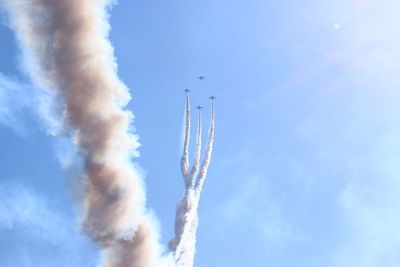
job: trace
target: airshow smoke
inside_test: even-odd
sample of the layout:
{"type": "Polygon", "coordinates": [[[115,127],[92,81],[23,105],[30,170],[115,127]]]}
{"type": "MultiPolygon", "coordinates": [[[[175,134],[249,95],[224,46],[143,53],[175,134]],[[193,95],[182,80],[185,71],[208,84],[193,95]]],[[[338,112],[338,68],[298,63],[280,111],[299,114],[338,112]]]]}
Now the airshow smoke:
{"type": "Polygon", "coordinates": [[[199,170],[200,161],[201,153],[202,130],[202,121],[201,112],[199,109],[198,120],[198,128],[196,142],[196,147],[195,152],[194,161],[192,169],[190,173],[190,182],[189,187],[192,187],[195,180],[198,174],[199,170]]]}
{"type": "Polygon", "coordinates": [[[181,159],[181,169],[184,179],[185,186],[188,187],[190,182],[189,179],[190,179],[189,168],[189,153],[190,133],[190,100],[189,95],[186,95],[185,110],[185,125],[184,130],[183,151],[181,159]]]}
{"type": "Polygon", "coordinates": [[[190,108],[189,95],[186,99],[184,146],[181,167],[186,189],[184,198],[178,206],[176,222],[176,236],[170,244],[170,257],[162,257],[157,228],[154,219],[148,215],[145,205],[146,200],[143,182],[131,159],[138,154],[139,142],[131,130],[133,115],[124,108],[131,98],[128,89],[119,79],[113,49],[108,39],[110,27],[108,20],[108,11],[113,1],[99,0],[3,0],[10,14],[10,23],[16,34],[28,63],[27,68],[33,82],[40,87],[50,89],[63,99],[64,122],[83,159],[83,178],[84,189],[82,230],[103,248],[102,267],[130,267],[193,266],[195,239],[197,224],[197,209],[202,185],[205,178],[211,154],[214,132],[214,103],[212,111],[212,119],[204,163],[200,167],[201,127],[201,118],[199,117],[197,144],[194,167],[189,171],[190,108]]]}
{"type": "MultiPolygon", "coordinates": [[[[185,194],[181,201],[178,203],[176,211],[175,228],[175,236],[169,243],[169,248],[175,259],[176,266],[181,267],[189,267],[193,266],[194,262],[196,239],[196,235],[198,224],[198,206],[202,189],[207,173],[210,162],[214,140],[215,110],[215,104],[213,100],[212,107],[210,125],[205,155],[199,171],[201,151],[201,140],[202,128],[201,113],[199,110],[198,127],[194,162],[191,171],[190,170],[189,182],[187,182],[187,174],[182,170],[182,175],[185,182],[185,194]]],[[[190,121],[184,130],[184,141],[188,139],[190,134],[190,121]]],[[[185,113],[186,118],[190,116],[189,103],[190,100],[187,94],[186,101],[186,109],[185,113]]],[[[188,149],[185,145],[182,155],[182,159],[186,157],[186,149],[188,149]]]]}
{"type": "Polygon", "coordinates": [[[133,115],[122,108],[129,101],[130,95],[124,84],[117,77],[113,50],[107,38],[109,27],[107,20],[109,1],[79,0],[6,0],[11,16],[11,24],[24,48],[31,57],[31,65],[30,72],[33,80],[41,86],[57,91],[64,98],[65,122],[71,128],[74,141],[81,151],[84,162],[84,172],[85,194],[83,206],[83,229],[91,238],[107,249],[104,258],[104,266],[157,266],[158,252],[157,234],[147,221],[145,206],[145,195],[141,179],[134,167],[129,163],[131,156],[137,154],[138,142],[136,137],[129,131],[133,115]],[[114,255],[124,255],[116,261],[114,255]]]}

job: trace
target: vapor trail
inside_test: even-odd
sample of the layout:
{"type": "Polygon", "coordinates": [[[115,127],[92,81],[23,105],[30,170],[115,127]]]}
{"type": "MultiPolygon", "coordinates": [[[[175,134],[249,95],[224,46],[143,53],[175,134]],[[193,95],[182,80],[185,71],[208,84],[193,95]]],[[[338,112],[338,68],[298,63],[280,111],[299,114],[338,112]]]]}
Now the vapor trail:
{"type": "Polygon", "coordinates": [[[201,140],[201,133],[202,129],[201,124],[201,114],[199,113],[197,140],[194,164],[191,171],[191,178],[193,179],[190,187],[186,187],[184,196],[177,206],[175,224],[175,237],[170,241],[169,245],[170,251],[174,254],[175,262],[177,267],[193,267],[194,261],[197,229],[198,225],[198,209],[201,192],[207,173],[211,157],[214,138],[215,112],[215,105],[212,101],[212,107],[210,125],[208,136],[208,140],[204,159],[201,165],[200,172],[198,172],[200,160],[201,140]]]}
{"type": "Polygon", "coordinates": [[[196,240],[196,235],[198,224],[198,212],[199,198],[192,187],[192,189],[187,190],[184,198],[181,202],[181,206],[178,206],[178,209],[182,209],[183,217],[183,223],[180,227],[179,238],[177,239],[178,243],[174,252],[176,267],[193,267],[194,263],[195,250],[196,240]]]}
{"type": "Polygon", "coordinates": [[[183,151],[181,161],[181,169],[184,180],[184,181],[186,188],[188,188],[190,184],[189,163],[189,153],[190,133],[190,99],[188,94],[186,95],[185,110],[185,121],[184,134],[184,138],[183,151]]]}
{"type": "MultiPolygon", "coordinates": [[[[187,245],[189,242],[185,240],[193,235],[187,235],[190,228],[189,224],[190,225],[193,220],[193,216],[198,216],[193,213],[197,213],[197,208],[193,209],[193,204],[195,204],[193,190],[195,179],[197,177],[200,163],[201,149],[202,122],[201,117],[201,113],[199,110],[198,117],[198,125],[196,141],[196,147],[194,161],[193,166],[190,172],[188,183],[185,183],[185,195],[178,205],[176,210],[175,229],[175,236],[169,243],[169,247],[170,251],[177,255],[181,255],[176,258],[181,258],[183,254],[188,254],[187,251],[192,251],[192,249],[187,249],[187,245]],[[185,245],[185,247],[181,246],[185,245]]],[[[188,95],[186,98],[186,111],[189,109],[188,104],[188,95]]],[[[190,128],[190,120],[188,121],[188,117],[185,118],[188,123],[186,129],[190,128]]],[[[189,145],[187,143],[187,151],[184,150],[183,154],[188,153],[189,145]]],[[[182,174],[185,179],[185,174],[182,168],[182,174]]],[[[178,263],[177,262],[177,266],[183,266],[178,263]]],[[[190,116],[190,114],[186,114],[186,116],[190,116]]],[[[194,252],[194,246],[193,249],[194,252]]]]}
{"type": "Polygon", "coordinates": [[[26,56],[31,77],[36,84],[56,91],[64,100],[64,119],[83,158],[85,193],[83,204],[83,229],[93,239],[105,248],[103,267],[159,267],[159,248],[157,232],[146,213],[143,183],[135,168],[131,163],[131,157],[137,154],[138,140],[130,131],[133,115],[123,108],[130,99],[129,91],[119,79],[116,72],[116,66],[113,50],[107,38],[110,27],[108,23],[108,10],[113,0],[4,0],[11,16],[11,26],[15,31],[26,56]]]}
{"type": "Polygon", "coordinates": [[[199,109],[198,116],[198,127],[196,141],[196,148],[195,153],[193,166],[190,173],[190,181],[189,188],[192,188],[194,184],[196,178],[198,174],[200,162],[201,153],[202,125],[202,121],[201,112],[199,109]]]}
{"type": "Polygon", "coordinates": [[[211,119],[210,126],[208,134],[208,142],[206,147],[205,156],[203,160],[202,167],[201,165],[199,176],[196,184],[195,189],[197,195],[200,195],[202,190],[203,186],[208,170],[211,158],[214,140],[215,112],[215,103],[214,101],[212,102],[211,119]]]}

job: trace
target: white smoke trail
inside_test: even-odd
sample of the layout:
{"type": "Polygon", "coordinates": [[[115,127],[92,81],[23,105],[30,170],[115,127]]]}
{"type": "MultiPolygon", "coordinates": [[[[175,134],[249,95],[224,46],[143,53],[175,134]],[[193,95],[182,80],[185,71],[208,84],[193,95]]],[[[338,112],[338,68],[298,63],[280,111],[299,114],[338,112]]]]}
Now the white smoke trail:
{"type": "Polygon", "coordinates": [[[197,212],[198,204],[198,200],[196,200],[193,188],[195,180],[198,174],[200,164],[202,131],[202,122],[201,113],[199,110],[198,115],[198,127],[196,141],[196,145],[194,161],[190,174],[190,184],[186,187],[185,196],[177,208],[176,238],[173,242],[175,243],[174,252],[176,260],[176,267],[193,266],[196,239],[195,239],[198,217],[197,212]]]}
{"type": "MultiPolygon", "coordinates": [[[[197,229],[198,225],[198,208],[202,189],[210,162],[214,140],[215,108],[215,103],[212,101],[212,106],[210,126],[204,161],[203,161],[196,181],[196,185],[193,184],[185,190],[185,195],[178,205],[176,210],[175,231],[175,237],[170,242],[170,251],[174,254],[176,266],[179,267],[193,267],[194,262],[197,229]]],[[[196,149],[195,162],[191,173],[195,175],[193,179],[195,179],[198,171],[194,168],[198,168],[200,159],[201,135],[201,117],[199,117],[199,125],[197,139],[197,145],[196,149]]]]}
{"type": "Polygon", "coordinates": [[[194,263],[195,250],[196,240],[196,233],[198,225],[198,212],[199,198],[195,192],[193,188],[187,190],[185,198],[181,201],[186,203],[185,210],[184,223],[181,227],[181,233],[178,244],[174,253],[176,266],[179,267],[193,267],[194,263]]]}
{"type": "Polygon", "coordinates": [[[71,128],[74,142],[78,146],[84,161],[85,196],[83,206],[83,228],[90,237],[105,248],[103,267],[159,267],[159,253],[158,234],[146,213],[145,202],[145,193],[141,179],[134,167],[130,162],[133,155],[137,155],[138,142],[136,137],[129,131],[133,115],[122,109],[130,99],[129,91],[118,78],[113,50],[107,38],[109,29],[107,10],[113,1],[97,0],[3,0],[11,16],[11,26],[15,31],[26,56],[30,56],[28,69],[32,80],[41,87],[50,88],[64,98],[65,122],[71,128]]]}
{"type": "Polygon", "coordinates": [[[208,136],[208,142],[206,147],[205,156],[202,164],[197,182],[195,187],[195,191],[197,195],[200,195],[205,181],[209,166],[211,158],[214,140],[215,112],[215,103],[214,101],[212,102],[211,119],[210,126],[208,136]]]}
{"type": "Polygon", "coordinates": [[[201,153],[202,125],[202,121],[201,112],[199,109],[198,116],[198,128],[196,142],[196,148],[195,153],[193,166],[191,170],[190,177],[190,181],[189,188],[191,188],[194,186],[194,182],[198,174],[200,162],[201,153]]]}
{"type": "Polygon", "coordinates": [[[187,187],[188,189],[190,183],[189,168],[189,153],[190,133],[190,99],[188,94],[186,95],[185,110],[185,119],[184,136],[184,140],[183,151],[181,161],[181,169],[183,176],[186,189],[187,187]]]}

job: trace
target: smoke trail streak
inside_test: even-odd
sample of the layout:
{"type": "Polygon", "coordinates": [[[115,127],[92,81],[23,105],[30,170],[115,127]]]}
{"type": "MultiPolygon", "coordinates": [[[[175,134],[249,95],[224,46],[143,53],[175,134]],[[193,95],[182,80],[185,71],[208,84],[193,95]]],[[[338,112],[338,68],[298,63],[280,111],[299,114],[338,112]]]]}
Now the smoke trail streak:
{"type": "Polygon", "coordinates": [[[184,216],[184,223],[181,227],[181,232],[179,240],[174,254],[175,258],[175,262],[177,267],[193,267],[194,263],[195,250],[196,240],[196,235],[198,224],[198,213],[199,197],[193,189],[188,189],[186,195],[183,201],[186,204],[181,206],[185,207],[184,216]]]}
{"type": "Polygon", "coordinates": [[[186,188],[188,188],[190,184],[189,167],[189,153],[190,133],[190,99],[188,94],[186,95],[185,112],[185,119],[184,136],[184,140],[183,151],[181,161],[181,170],[183,175],[184,181],[186,188]]]}
{"type": "Polygon", "coordinates": [[[199,109],[198,116],[198,128],[196,142],[196,147],[194,161],[191,171],[190,176],[190,181],[189,188],[192,188],[194,184],[194,182],[198,174],[200,162],[201,153],[201,149],[202,129],[202,121],[201,112],[199,109]]]}
{"type": "Polygon", "coordinates": [[[29,70],[32,80],[41,87],[51,88],[64,98],[65,122],[71,128],[74,141],[80,150],[84,161],[84,172],[85,194],[83,206],[83,228],[87,234],[105,248],[103,267],[142,267],[159,266],[159,249],[157,233],[146,213],[144,188],[140,177],[130,161],[132,156],[137,154],[138,140],[130,131],[133,114],[122,109],[130,99],[129,91],[117,77],[115,60],[112,48],[107,38],[110,27],[107,20],[109,6],[114,1],[100,0],[4,0],[11,16],[11,26],[15,31],[24,51],[25,56],[29,56],[29,70]]]}
{"type": "Polygon", "coordinates": [[[211,158],[214,140],[214,136],[215,116],[215,103],[213,102],[212,101],[211,119],[209,131],[208,136],[208,142],[206,148],[205,155],[200,171],[198,179],[196,184],[195,189],[197,195],[200,195],[202,190],[203,186],[208,170],[211,158]]]}
{"type": "MultiPolygon", "coordinates": [[[[175,237],[170,241],[169,245],[170,251],[174,254],[175,262],[177,267],[193,267],[194,262],[196,239],[196,234],[198,226],[198,209],[201,192],[207,173],[211,157],[214,138],[215,110],[215,105],[212,101],[212,106],[210,126],[208,136],[208,142],[206,147],[205,158],[201,165],[200,172],[197,177],[196,186],[186,187],[185,194],[183,198],[177,206],[175,224],[175,237]]],[[[191,174],[193,175],[193,180],[197,176],[200,159],[201,139],[201,118],[199,113],[199,123],[195,161],[191,174]]]]}

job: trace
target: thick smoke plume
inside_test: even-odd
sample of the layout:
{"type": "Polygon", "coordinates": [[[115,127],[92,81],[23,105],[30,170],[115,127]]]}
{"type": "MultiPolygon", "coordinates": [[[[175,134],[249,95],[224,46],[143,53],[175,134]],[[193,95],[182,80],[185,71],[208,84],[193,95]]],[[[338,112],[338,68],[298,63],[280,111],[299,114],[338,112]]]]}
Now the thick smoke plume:
{"type": "Polygon", "coordinates": [[[162,258],[156,224],[146,209],[144,185],[135,167],[131,162],[132,156],[137,156],[138,140],[131,130],[133,114],[123,109],[130,99],[129,91],[118,78],[113,50],[108,39],[109,26],[108,21],[108,10],[112,1],[102,0],[2,0],[10,15],[10,25],[15,31],[26,59],[26,68],[33,82],[38,86],[52,91],[61,98],[65,125],[78,149],[83,161],[83,174],[84,194],[82,206],[82,230],[103,248],[102,267],[136,267],[193,266],[196,233],[198,220],[197,211],[201,190],[210,160],[214,133],[214,102],[212,108],[211,123],[204,161],[200,166],[201,132],[201,117],[199,117],[194,167],[189,171],[190,106],[189,95],[186,100],[184,147],[181,166],[185,184],[185,196],[177,207],[176,236],[170,243],[170,254],[162,258]]]}
{"type": "MultiPolygon", "coordinates": [[[[211,118],[206,149],[203,161],[200,167],[201,145],[202,126],[201,113],[199,110],[198,126],[194,162],[191,171],[186,171],[186,166],[182,170],[182,174],[185,184],[185,194],[181,201],[177,204],[175,224],[175,237],[169,243],[169,249],[173,254],[175,261],[177,267],[192,267],[194,262],[196,239],[196,234],[198,226],[198,207],[203,186],[207,173],[210,162],[214,140],[215,108],[214,100],[212,103],[211,118]]],[[[190,134],[190,123],[189,119],[190,115],[190,103],[189,95],[186,96],[186,108],[185,112],[186,122],[184,132],[184,147],[182,155],[182,162],[188,161],[188,147],[185,146],[190,134]]]]}
{"type": "Polygon", "coordinates": [[[139,145],[136,137],[130,133],[132,116],[130,112],[124,111],[123,107],[130,99],[129,92],[117,76],[113,50],[107,38],[109,28],[107,11],[110,1],[100,0],[5,0],[11,15],[11,25],[27,55],[31,56],[29,70],[32,80],[41,86],[57,91],[64,99],[65,121],[72,131],[73,139],[83,155],[85,191],[83,207],[84,212],[82,225],[85,232],[94,240],[106,249],[103,266],[111,267],[148,266],[159,266],[157,233],[146,213],[145,206],[145,194],[140,176],[130,162],[131,157],[137,154],[136,150],[139,145]]]}

